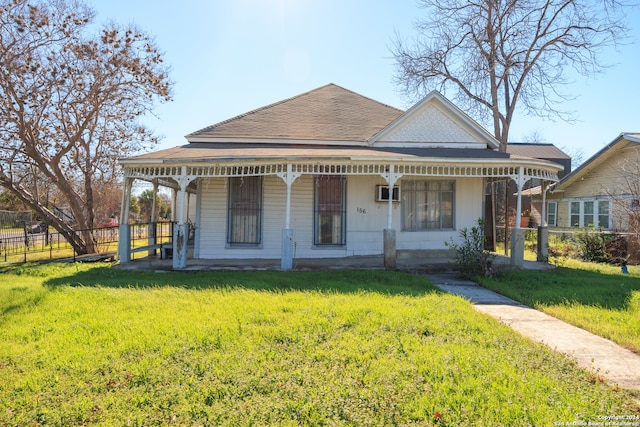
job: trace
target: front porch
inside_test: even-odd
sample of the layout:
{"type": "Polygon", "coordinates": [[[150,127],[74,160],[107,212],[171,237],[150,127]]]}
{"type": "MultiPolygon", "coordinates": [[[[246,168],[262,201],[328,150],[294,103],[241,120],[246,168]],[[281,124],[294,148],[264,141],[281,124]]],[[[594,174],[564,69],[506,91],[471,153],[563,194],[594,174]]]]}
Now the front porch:
{"type": "MultiPolygon", "coordinates": [[[[271,205],[272,221],[269,228],[272,233],[280,227],[281,237],[270,236],[271,251],[254,251],[245,258],[234,261],[232,265],[261,264],[260,258],[268,259],[267,265],[278,264],[280,270],[295,270],[307,256],[295,256],[296,244],[292,223],[294,217],[304,218],[300,205],[296,216],[293,199],[302,200],[313,192],[312,177],[331,175],[354,179],[367,185],[374,181],[392,189],[402,179],[430,179],[467,180],[458,187],[461,195],[459,212],[466,215],[460,223],[459,229],[473,222],[471,211],[480,212],[484,209],[478,204],[469,212],[463,208],[468,202],[482,197],[469,192],[472,184],[481,189],[488,180],[514,180],[518,185],[518,197],[517,212],[521,210],[520,195],[523,184],[533,178],[552,182],[557,180],[556,167],[533,159],[510,159],[507,167],[501,155],[488,150],[480,152],[483,156],[470,160],[456,157],[457,152],[448,152],[451,158],[417,160],[410,155],[406,162],[389,162],[365,158],[329,161],[318,164],[305,159],[280,163],[276,160],[228,162],[224,165],[213,162],[207,166],[188,164],[177,166],[125,165],[125,185],[122,218],[127,218],[132,184],[135,179],[153,183],[155,193],[160,185],[172,188],[174,193],[174,228],[171,235],[173,262],[173,269],[186,269],[201,262],[212,265],[228,264],[228,246],[215,252],[200,242],[221,241],[219,232],[216,236],[210,233],[212,227],[227,220],[223,205],[210,204],[226,199],[229,179],[247,179],[252,176],[270,179],[268,189],[274,195],[280,195],[279,203],[271,205]],[[187,254],[189,237],[189,200],[195,195],[195,225],[194,248],[191,255],[187,254]],[[209,203],[205,208],[202,201],[203,189],[208,190],[209,203]],[[209,217],[202,221],[202,213],[205,209],[209,217]],[[298,193],[294,195],[292,188],[295,181],[298,193]],[[218,212],[218,217],[211,217],[211,212],[218,212]],[[201,235],[204,228],[208,234],[201,235]]],[[[403,268],[402,252],[408,247],[399,248],[396,242],[396,230],[401,230],[400,213],[392,197],[387,197],[383,207],[367,198],[361,203],[371,203],[359,211],[379,212],[376,225],[367,232],[384,236],[384,249],[368,263],[381,268],[403,268]]],[[[521,266],[524,248],[524,231],[518,222],[513,233],[515,243],[511,262],[516,266],[521,266]]],[[[120,263],[130,263],[130,250],[126,243],[120,243],[120,263]]],[[[434,261],[423,261],[410,257],[416,268],[434,261]]],[[[121,223],[122,242],[128,241],[126,225],[121,223]]],[[[298,233],[312,228],[313,224],[298,225],[298,233]]],[[[446,242],[455,230],[449,230],[449,234],[441,240],[446,242]]],[[[337,263],[337,254],[327,259],[337,263]]],[[[368,189],[350,192],[366,194],[368,189]]],[[[414,246],[422,245],[414,242],[414,246]]]]}

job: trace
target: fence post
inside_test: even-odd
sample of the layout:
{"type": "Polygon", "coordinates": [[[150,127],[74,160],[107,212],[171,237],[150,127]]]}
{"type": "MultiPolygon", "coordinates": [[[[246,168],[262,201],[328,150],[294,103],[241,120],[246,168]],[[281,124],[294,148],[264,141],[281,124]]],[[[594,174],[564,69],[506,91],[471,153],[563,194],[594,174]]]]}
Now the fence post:
{"type": "MultiPolygon", "coordinates": [[[[148,225],[148,229],[147,244],[151,246],[157,244],[157,223],[155,222],[150,222],[148,225]]],[[[154,256],[158,253],[156,249],[152,249],[148,251],[148,256],[154,256]]]]}

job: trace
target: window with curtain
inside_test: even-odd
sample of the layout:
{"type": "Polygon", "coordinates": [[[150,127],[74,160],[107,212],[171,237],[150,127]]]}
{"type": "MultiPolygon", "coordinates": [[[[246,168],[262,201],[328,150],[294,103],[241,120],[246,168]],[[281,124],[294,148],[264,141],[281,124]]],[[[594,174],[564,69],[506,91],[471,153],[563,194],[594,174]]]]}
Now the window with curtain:
{"type": "Polygon", "coordinates": [[[262,201],[262,196],[263,182],[262,177],[233,177],[229,179],[227,243],[233,245],[256,245],[261,243],[262,201]]]}
{"type": "Polygon", "coordinates": [[[314,218],[314,245],[342,245],[346,244],[346,178],[342,176],[324,175],[315,177],[314,218]]]}
{"type": "Polygon", "coordinates": [[[454,216],[455,182],[447,180],[402,180],[402,208],[403,230],[412,231],[454,229],[454,216]]]}

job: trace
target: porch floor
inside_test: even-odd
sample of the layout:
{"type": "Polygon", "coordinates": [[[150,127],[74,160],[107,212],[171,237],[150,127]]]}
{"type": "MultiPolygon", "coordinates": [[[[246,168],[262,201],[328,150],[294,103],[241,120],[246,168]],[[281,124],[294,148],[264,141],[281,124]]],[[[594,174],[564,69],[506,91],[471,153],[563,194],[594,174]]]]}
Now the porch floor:
{"type": "MultiPolygon", "coordinates": [[[[293,271],[334,270],[353,270],[384,269],[384,259],[382,255],[374,255],[370,256],[355,256],[339,258],[315,258],[293,259],[293,271]]],[[[450,251],[432,251],[413,250],[409,251],[397,251],[396,269],[404,271],[435,272],[445,272],[454,270],[454,260],[450,251]]],[[[281,264],[280,259],[197,259],[192,257],[192,250],[188,250],[187,267],[179,271],[234,270],[280,270],[281,264]]],[[[163,271],[173,271],[173,259],[161,259],[159,254],[149,256],[140,256],[127,263],[118,263],[117,268],[136,270],[163,271]]],[[[525,260],[522,268],[539,270],[555,268],[554,266],[546,263],[525,260]]],[[[496,254],[495,265],[507,267],[510,265],[510,259],[503,255],[496,254]]]]}

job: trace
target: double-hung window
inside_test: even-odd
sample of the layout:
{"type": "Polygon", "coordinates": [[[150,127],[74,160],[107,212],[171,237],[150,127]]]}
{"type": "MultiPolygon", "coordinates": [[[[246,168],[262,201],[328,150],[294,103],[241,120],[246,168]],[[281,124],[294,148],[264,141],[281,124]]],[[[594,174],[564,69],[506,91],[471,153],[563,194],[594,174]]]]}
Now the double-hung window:
{"type": "Polygon", "coordinates": [[[595,226],[594,217],[594,201],[583,201],[583,226],[591,228],[595,226]]]}
{"type": "Polygon", "coordinates": [[[332,175],[323,175],[315,177],[314,218],[314,244],[319,246],[328,245],[342,245],[346,244],[346,178],[342,176],[332,175]]]}
{"type": "Polygon", "coordinates": [[[570,226],[573,227],[580,227],[580,202],[576,201],[572,201],[571,203],[570,201],[570,226]]]}
{"type": "Polygon", "coordinates": [[[454,229],[454,216],[455,182],[450,180],[402,180],[402,224],[403,230],[412,231],[454,229]]]}
{"type": "Polygon", "coordinates": [[[570,227],[583,227],[588,228],[597,227],[605,229],[610,228],[610,200],[584,200],[582,201],[571,201],[569,206],[570,210],[570,227]]]}
{"type": "Polygon", "coordinates": [[[263,190],[263,182],[262,177],[257,177],[249,176],[247,177],[235,177],[229,178],[228,208],[227,227],[227,243],[230,245],[258,245],[261,243],[263,190]]]}
{"type": "Polygon", "coordinates": [[[609,200],[599,200],[598,203],[598,223],[599,227],[605,229],[609,229],[610,227],[609,220],[610,222],[610,215],[609,200]]]}
{"type": "Polygon", "coordinates": [[[557,202],[553,201],[554,202],[548,202],[547,209],[547,224],[550,226],[557,226],[557,202]]]}

